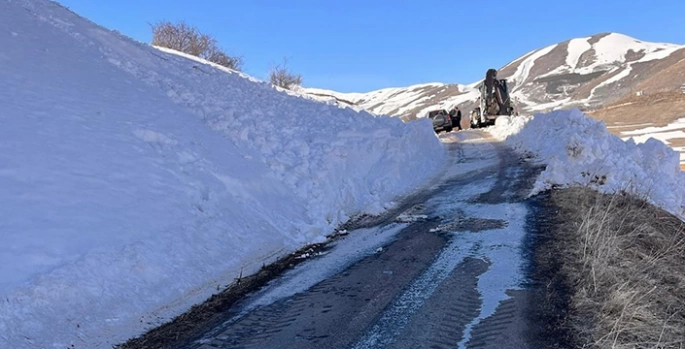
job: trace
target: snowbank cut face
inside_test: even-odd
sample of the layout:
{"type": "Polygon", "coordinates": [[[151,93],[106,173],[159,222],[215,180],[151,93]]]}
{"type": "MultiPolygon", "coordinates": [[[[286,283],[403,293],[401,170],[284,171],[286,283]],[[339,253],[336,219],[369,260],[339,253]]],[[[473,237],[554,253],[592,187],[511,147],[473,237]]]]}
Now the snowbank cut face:
{"type": "Polygon", "coordinates": [[[557,186],[588,186],[605,193],[625,192],[637,195],[662,208],[680,217],[685,219],[685,173],[681,172],[679,165],[679,154],[653,137],[638,145],[631,140],[624,141],[609,132],[603,122],[594,120],[577,109],[569,111],[559,111],[531,116],[511,117],[504,116],[497,119],[496,124],[490,131],[496,138],[504,140],[520,152],[532,155],[539,161],[547,165],[546,169],[537,180],[533,194],[557,186]]]}
{"type": "Polygon", "coordinates": [[[353,215],[384,211],[385,203],[422,185],[441,168],[445,153],[428,120],[405,124],[394,118],[382,118],[286,93],[248,76],[141,44],[98,26],[47,0],[10,0],[0,4],[0,22],[12,32],[0,30],[0,106],[0,140],[0,236],[0,348],[108,348],[176,315],[230,283],[240,272],[248,273],[308,243],[323,241],[333,228],[353,215]]]}

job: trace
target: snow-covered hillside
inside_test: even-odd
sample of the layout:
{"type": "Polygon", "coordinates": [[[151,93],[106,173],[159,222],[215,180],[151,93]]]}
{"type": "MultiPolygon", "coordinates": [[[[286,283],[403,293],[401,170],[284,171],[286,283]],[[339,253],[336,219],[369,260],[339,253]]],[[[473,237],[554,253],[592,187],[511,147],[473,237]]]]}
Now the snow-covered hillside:
{"type": "Polygon", "coordinates": [[[673,44],[644,42],[619,33],[607,33],[588,37],[574,39],[545,47],[527,54],[501,69],[500,77],[507,77],[512,83],[513,96],[518,98],[519,102],[528,106],[531,111],[550,109],[571,105],[589,106],[603,103],[622,94],[615,91],[623,84],[634,83],[634,69],[639,73],[641,64],[665,59],[675,52],[685,47],[673,44]]]}
{"type": "Polygon", "coordinates": [[[620,69],[623,64],[627,64],[629,69],[630,64],[664,58],[683,46],[672,44],[643,42],[628,36],[616,33],[573,39],[563,43],[551,45],[527,54],[506,66],[517,65],[516,71],[508,78],[520,88],[534,79],[566,73],[575,73],[583,75],[606,69],[620,69]],[[550,71],[541,75],[531,76],[530,72],[538,59],[550,53],[556,48],[565,46],[563,60],[550,71]]]}
{"type": "Polygon", "coordinates": [[[0,236],[0,348],[107,348],[175,316],[229,283],[241,273],[248,274],[276,258],[309,243],[321,241],[339,224],[357,213],[380,213],[396,196],[406,194],[430,180],[442,167],[444,149],[434,134],[429,121],[406,124],[395,118],[379,117],[279,91],[265,83],[231,71],[141,44],[98,26],[46,0],[7,0],[0,2],[0,121],[0,198],[0,236]]]}

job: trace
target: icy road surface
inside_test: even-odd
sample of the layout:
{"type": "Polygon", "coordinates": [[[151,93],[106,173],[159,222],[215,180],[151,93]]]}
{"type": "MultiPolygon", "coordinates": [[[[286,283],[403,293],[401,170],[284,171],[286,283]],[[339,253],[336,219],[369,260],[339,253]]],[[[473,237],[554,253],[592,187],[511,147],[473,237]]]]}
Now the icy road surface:
{"type": "Polygon", "coordinates": [[[220,326],[211,329],[186,347],[201,349],[224,348],[535,348],[525,312],[533,297],[526,287],[524,250],[527,226],[535,212],[525,202],[539,169],[524,162],[509,148],[486,137],[484,132],[470,130],[441,136],[451,156],[442,180],[427,191],[417,194],[388,215],[359,221],[344,239],[335,241],[329,253],[298,266],[259,292],[239,303],[220,326]]]}

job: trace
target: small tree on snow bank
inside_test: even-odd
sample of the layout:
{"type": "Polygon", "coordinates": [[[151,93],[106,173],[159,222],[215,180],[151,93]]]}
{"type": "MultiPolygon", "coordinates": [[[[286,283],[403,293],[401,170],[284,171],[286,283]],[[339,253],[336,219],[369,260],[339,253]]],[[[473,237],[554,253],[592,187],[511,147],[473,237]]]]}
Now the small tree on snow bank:
{"type": "Polygon", "coordinates": [[[298,86],[302,84],[302,79],[301,75],[291,73],[287,68],[287,63],[288,59],[284,59],[282,63],[277,65],[271,69],[270,74],[270,81],[273,85],[288,89],[298,86]]]}
{"type": "Polygon", "coordinates": [[[163,21],[151,26],[153,32],[152,45],[168,48],[205,59],[212,62],[234,70],[241,70],[243,62],[241,58],[228,55],[219,48],[216,39],[211,35],[202,33],[198,29],[183,22],[173,23],[167,21],[163,21]]]}

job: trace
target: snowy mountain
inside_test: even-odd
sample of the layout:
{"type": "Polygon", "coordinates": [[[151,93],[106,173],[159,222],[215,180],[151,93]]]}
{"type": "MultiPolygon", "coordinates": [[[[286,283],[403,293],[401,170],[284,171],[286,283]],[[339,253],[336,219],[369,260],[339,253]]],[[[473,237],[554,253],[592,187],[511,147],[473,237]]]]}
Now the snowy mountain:
{"type": "Polygon", "coordinates": [[[454,104],[462,105],[476,99],[478,94],[473,85],[466,85],[434,83],[415,85],[404,88],[388,88],[366,93],[341,93],[333,91],[313,88],[301,89],[307,94],[317,97],[331,97],[342,103],[351,104],[378,115],[384,115],[399,116],[406,120],[415,118],[423,109],[437,105],[448,107],[454,104]]]}
{"type": "MultiPolygon", "coordinates": [[[[513,94],[528,110],[537,111],[562,107],[577,106],[585,108],[596,108],[616,100],[632,92],[639,84],[660,71],[657,67],[664,63],[668,65],[677,63],[676,58],[685,54],[685,46],[661,43],[644,42],[618,33],[605,33],[589,37],[570,40],[531,52],[500,69],[499,76],[507,78],[513,82],[513,94]]],[[[678,76],[672,76],[667,80],[678,85],[684,83],[678,76]]]]}
{"type": "MultiPolygon", "coordinates": [[[[685,59],[685,46],[663,43],[644,42],[618,33],[604,33],[583,38],[572,39],[529,52],[499,69],[498,77],[509,79],[513,93],[522,112],[544,111],[556,108],[577,106],[583,109],[595,109],[618,100],[638,90],[653,92],[674,91],[685,85],[685,74],[681,68],[685,59]]],[[[455,104],[468,111],[473,107],[478,93],[473,89],[481,80],[466,85],[435,83],[417,85],[401,88],[391,88],[365,93],[340,93],[317,89],[305,89],[311,95],[330,96],[353,103],[375,114],[399,116],[405,119],[414,119],[428,109],[436,106],[449,107],[455,104]]]]}
{"type": "Polygon", "coordinates": [[[139,43],[97,25],[48,0],[4,0],[0,2],[0,160],[0,348],[109,348],[172,318],[231,283],[237,276],[251,274],[264,265],[309,243],[324,241],[339,224],[360,213],[379,213],[391,205],[393,200],[424,185],[442,169],[446,153],[428,122],[406,124],[395,118],[381,117],[286,92],[248,76],[191,57],[139,43]]]}

